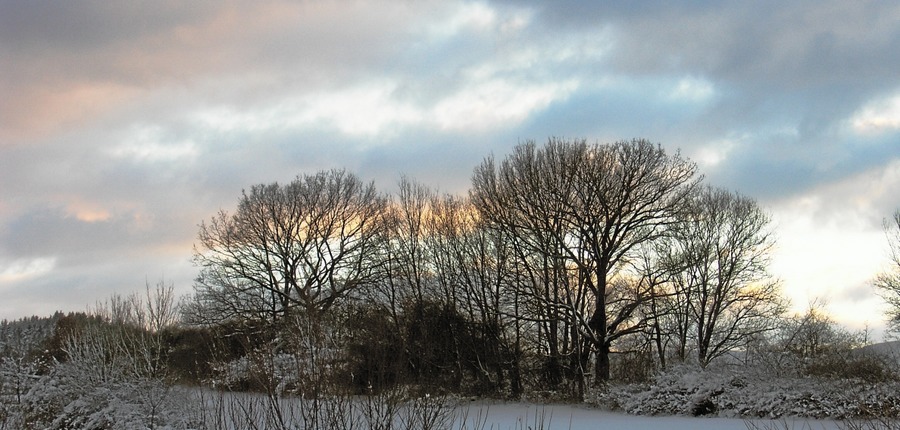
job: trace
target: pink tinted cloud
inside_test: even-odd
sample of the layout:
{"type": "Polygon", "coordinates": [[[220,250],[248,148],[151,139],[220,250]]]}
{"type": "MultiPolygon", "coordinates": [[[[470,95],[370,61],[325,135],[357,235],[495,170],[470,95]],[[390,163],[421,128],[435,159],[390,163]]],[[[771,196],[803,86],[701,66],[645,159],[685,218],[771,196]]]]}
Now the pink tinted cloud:
{"type": "MultiPolygon", "coordinates": [[[[0,99],[0,144],[20,143],[72,128],[82,127],[130,103],[139,105],[141,98],[163,88],[194,89],[218,80],[233,88],[218,88],[217,92],[243,91],[232,87],[249,84],[244,80],[262,79],[266,94],[277,90],[271,87],[285,85],[314,88],[342,73],[361,74],[370,72],[360,65],[398,47],[393,41],[405,32],[404,28],[416,15],[410,5],[390,3],[298,2],[274,2],[222,3],[202,14],[190,14],[138,30],[122,24],[100,33],[90,28],[75,28],[53,35],[23,35],[21,40],[10,41],[14,48],[4,48],[9,59],[0,88],[6,96],[0,99]],[[80,43],[69,41],[80,37],[86,40],[80,43]]],[[[119,6],[94,12],[116,23],[125,14],[119,6]]],[[[140,11],[127,10],[127,19],[134,20],[133,26],[141,27],[140,11]]],[[[250,84],[249,89],[253,94],[257,88],[250,84]]],[[[103,18],[92,17],[91,23],[103,18]]]]}

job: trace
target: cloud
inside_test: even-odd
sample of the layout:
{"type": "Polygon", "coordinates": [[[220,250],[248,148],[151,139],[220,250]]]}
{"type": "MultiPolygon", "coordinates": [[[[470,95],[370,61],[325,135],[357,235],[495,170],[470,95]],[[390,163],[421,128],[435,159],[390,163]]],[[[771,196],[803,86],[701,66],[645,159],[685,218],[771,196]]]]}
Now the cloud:
{"type": "Polygon", "coordinates": [[[577,82],[567,82],[551,83],[540,85],[512,83],[504,80],[493,80],[477,83],[465,89],[458,94],[441,101],[434,109],[434,117],[438,125],[443,129],[477,131],[500,126],[505,127],[514,127],[530,116],[535,111],[545,108],[556,100],[567,98],[577,87],[577,82]]]}
{"type": "Polygon", "coordinates": [[[178,142],[173,142],[159,126],[135,126],[129,131],[127,140],[117,145],[108,152],[110,156],[117,159],[135,162],[148,162],[152,163],[163,162],[171,163],[183,160],[192,160],[197,157],[198,151],[195,144],[190,140],[178,142]]]}
{"type": "Polygon", "coordinates": [[[19,282],[40,276],[53,270],[56,265],[56,259],[53,257],[40,257],[28,259],[20,259],[7,262],[0,262],[0,282],[7,283],[19,282]]]}
{"type": "Polygon", "coordinates": [[[866,104],[853,115],[850,119],[850,123],[854,131],[862,135],[877,134],[900,130],[900,94],[896,94],[891,96],[873,101],[866,104]]]}
{"type": "MultiPolygon", "coordinates": [[[[900,29],[895,24],[900,16],[899,6],[872,3],[852,4],[836,1],[764,5],[739,2],[703,3],[644,2],[633,4],[616,4],[572,2],[551,7],[533,2],[535,24],[546,28],[585,29],[604,28],[611,42],[602,68],[607,76],[626,76],[638,82],[664,81],[680,76],[695,77],[715,94],[696,121],[678,120],[678,127],[691,126],[682,138],[682,130],[654,129],[658,116],[643,114],[636,108],[625,108],[627,119],[614,114],[607,117],[612,124],[628,121],[643,122],[641,134],[674,136],[673,143],[691,153],[725,139],[739,141],[727,158],[719,159],[719,169],[741,179],[724,181],[730,186],[750,182],[758,163],[770,163],[768,154],[777,153],[782,159],[771,166],[772,170],[795,171],[802,177],[828,163],[836,169],[825,176],[850,175],[884,161],[863,152],[847,163],[846,139],[834,139],[839,123],[858,111],[854,125],[892,124],[891,104],[877,101],[868,106],[873,97],[900,84],[896,70],[900,65],[900,52],[893,48],[900,39],[900,29]]],[[[752,187],[754,192],[765,189],[767,193],[790,193],[815,179],[800,178],[797,182],[782,173],[783,186],[752,187]]],[[[631,94],[644,103],[655,98],[631,94]]]]}
{"type": "Polygon", "coordinates": [[[894,160],[885,166],[871,169],[846,178],[809,186],[801,195],[766,205],[773,213],[776,234],[779,244],[773,258],[772,270],[784,281],[787,293],[797,308],[812,300],[818,298],[831,301],[830,311],[838,318],[859,328],[867,323],[882,324],[876,309],[881,302],[874,294],[872,283],[874,276],[886,267],[889,257],[885,235],[882,230],[882,220],[900,206],[900,199],[894,191],[900,186],[900,160],[894,160]],[[869,308],[864,313],[859,310],[869,308]]]}
{"type": "MultiPolygon", "coordinates": [[[[142,292],[146,283],[154,284],[160,280],[188,280],[195,276],[195,271],[190,262],[181,256],[153,254],[141,259],[127,258],[109,258],[95,264],[76,266],[53,266],[50,271],[34,270],[31,276],[0,280],[0,290],[5,298],[0,303],[0,314],[5,318],[15,318],[31,315],[49,315],[56,311],[82,311],[115,294],[127,295],[134,292],[142,292]]],[[[186,282],[174,282],[176,296],[190,293],[190,284],[186,282]]]]}
{"type": "Polygon", "coordinates": [[[100,218],[95,218],[82,212],[70,214],[62,209],[49,209],[29,212],[8,223],[0,239],[6,252],[17,257],[36,257],[47,255],[65,256],[59,260],[59,264],[69,264],[75,261],[85,261],[102,256],[129,251],[149,238],[143,237],[141,233],[146,230],[142,217],[138,213],[122,214],[112,217],[105,214],[100,218]]]}
{"type": "MultiPolygon", "coordinates": [[[[900,6],[869,2],[849,4],[838,0],[823,2],[804,1],[791,3],[751,4],[738,1],[716,2],[679,2],[587,3],[573,0],[547,5],[540,2],[509,2],[515,4],[531,4],[537,11],[534,19],[548,28],[591,28],[599,25],[612,27],[616,43],[612,54],[615,66],[621,71],[643,74],[669,73],[690,70],[734,83],[765,84],[759,88],[779,89],[818,86],[826,83],[844,85],[878,76],[894,81],[898,79],[892,72],[900,59],[900,54],[890,49],[900,36],[896,23],[900,13],[900,6]]],[[[868,81],[869,85],[877,86],[881,83],[868,81]]]]}
{"type": "Polygon", "coordinates": [[[236,95],[258,100],[274,92],[316,88],[349,77],[371,74],[372,64],[397,49],[397,38],[419,11],[429,10],[424,2],[416,7],[399,3],[285,2],[272,1],[250,4],[230,3],[137,3],[129,5],[106,5],[100,2],[71,5],[4,3],[0,10],[3,46],[0,50],[6,64],[1,89],[12,96],[0,101],[2,129],[11,130],[4,140],[26,138],[36,133],[89,120],[142,97],[153,96],[146,92],[169,86],[193,89],[199,82],[240,83],[236,95]]]}

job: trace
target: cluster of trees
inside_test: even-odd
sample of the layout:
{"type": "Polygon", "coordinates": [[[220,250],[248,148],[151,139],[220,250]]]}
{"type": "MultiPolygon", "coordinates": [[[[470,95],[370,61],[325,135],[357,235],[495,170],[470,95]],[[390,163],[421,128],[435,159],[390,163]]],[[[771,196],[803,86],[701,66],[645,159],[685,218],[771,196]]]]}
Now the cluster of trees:
{"type": "Polygon", "coordinates": [[[520,393],[527,385],[583,392],[588,384],[601,385],[614,377],[612,356],[628,352],[656,358],[653,366],[666,367],[671,360],[696,362],[704,366],[771,329],[784,309],[777,284],[765,271],[772,243],[768,217],[750,197],[704,185],[694,163],[642,139],[602,144],[552,139],[545,144],[521,143],[502,161],[489,157],[474,169],[472,187],[467,196],[441,195],[411,180],[401,179],[397,197],[386,196],[343,169],[301,176],[287,184],[256,185],[244,192],[234,213],[224,211],[201,225],[194,260],[200,270],[194,296],[184,313],[193,324],[253,327],[257,332],[242,334],[269,337],[275,352],[290,352],[292,338],[312,339],[319,349],[332,351],[336,345],[364,352],[365,362],[353,368],[351,385],[370,387],[385,383],[434,382],[457,389],[468,383],[490,392],[520,393]]]}

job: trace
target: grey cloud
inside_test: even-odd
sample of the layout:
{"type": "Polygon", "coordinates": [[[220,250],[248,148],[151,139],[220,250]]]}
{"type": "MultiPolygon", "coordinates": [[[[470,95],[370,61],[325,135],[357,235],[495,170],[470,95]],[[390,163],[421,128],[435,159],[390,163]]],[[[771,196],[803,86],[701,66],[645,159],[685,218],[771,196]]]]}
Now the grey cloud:
{"type": "Polygon", "coordinates": [[[162,1],[142,1],[126,3],[114,3],[90,0],[75,2],[30,1],[6,1],[0,4],[0,38],[15,49],[31,51],[45,49],[63,50],[80,49],[95,49],[166,30],[207,17],[219,7],[215,2],[193,2],[189,3],[162,1]]]}
{"type": "Polygon", "coordinates": [[[700,142],[683,141],[679,142],[666,141],[679,129],[705,120],[711,111],[709,103],[702,101],[694,102],[668,99],[662,94],[675,86],[674,80],[665,79],[661,82],[650,80],[643,82],[623,82],[623,86],[595,89],[589,88],[579,91],[567,100],[553,104],[545,110],[534,115],[523,128],[529,131],[532,137],[540,139],[550,136],[607,140],[616,140],[640,137],[656,141],[671,149],[689,149],[700,142]]]}
{"type": "MultiPolygon", "coordinates": [[[[611,56],[612,69],[621,73],[659,75],[674,74],[694,74],[707,77],[720,85],[744,91],[741,97],[761,99],[789,91],[807,98],[824,91],[860,94],[863,99],[879,89],[896,88],[900,82],[896,71],[900,65],[900,53],[895,48],[900,40],[900,6],[882,2],[832,2],[761,3],[733,2],[639,2],[617,3],[566,2],[535,7],[548,26],[562,29],[607,26],[612,26],[615,42],[611,56]]],[[[850,105],[859,99],[843,101],[850,105]]]]}
{"type": "Polygon", "coordinates": [[[128,227],[126,223],[105,221],[90,223],[81,221],[67,215],[64,211],[48,209],[41,211],[31,211],[5,224],[2,239],[4,253],[14,259],[33,258],[52,258],[60,260],[61,265],[80,264],[101,258],[104,254],[111,255],[128,247],[122,239],[128,236],[128,227]]]}
{"type": "Polygon", "coordinates": [[[0,314],[4,318],[11,319],[35,315],[49,315],[56,311],[70,312],[86,310],[114,294],[127,295],[134,293],[142,293],[146,283],[154,285],[161,280],[172,283],[178,296],[188,294],[191,290],[190,282],[195,275],[195,270],[189,260],[182,255],[156,255],[146,255],[141,258],[121,257],[107,257],[100,263],[87,264],[76,266],[57,267],[49,273],[0,285],[0,292],[3,296],[0,306],[0,314]]]}
{"type": "MultiPolygon", "coordinates": [[[[871,282],[867,282],[855,285],[850,285],[838,292],[834,305],[846,305],[852,303],[860,303],[873,301],[873,287],[871,282]]],[[[881,317],[873,315],[869,317],[881,317]]]]}
{"type": "Polygon", "coordinates": [[[761,81],[770,85],[789,82],[798,87],[877,77],[893,77],[900,54],[893,49],[900,34],[896,23],[900,16],[900,8],[892,3],[867,1],[849,3],[836,0],[825,2],[808,1],[794,2],[678,2],[656,1],[610,3],[571,0],[551,3],[523,1],[499,2],[531,6],[547,28],[580,29],[611,25],[616,29],[615,64],[624,71],[635,73],[664,73],[674,71],[691,71],[739,81],[761,81]]]}
{"type": "Polygon", "coordinates": [[[31,210],[5,223],[0,237],[3,253],[14,259],[47,257],[59,259],[59,265],[75,265],[124,257],[139,258],[145,252],[152,251],[168,242],[182,240],[186,230],[175,225],[171,225],[166,218],[156,218],[149,214],[129,212],[111,214],[109,218],[96,220],[83,220],[61,208],[47,208],[31,210]]]}
{"type": "Polygon", "coordinates": [[[402,174],[442,193],[465,194],[471,184],[471,176],[474,169],[485,157],[494,154],[500,157],[505,156],[517,142],[503,135],[493,135],[492,137],[456,135],[440,135],[419,134],[408,137],[403,141],[369,151],[359,167],[361,174],[375,179],[380,188],[388,192],[394,192],[402,174]]]}
{"type": "Polygon", "coordinates": [[[740,143],[723,163],[708,170],[709,180],[717,185],[740,190],[761,199],[772,201],[800,194],[818,184],[835,182],[870,170],[883,168],[897,158],[896,148],[892,141],[863,143],[832,134],[826,134],[806,139],[796,135],[776,134],[759,136],[740,143]]]}
{"type": "Polygon", "coordinates": [[[376,4],[360,3],[348,8],[320,2],[196,3],[141,3],[111,4],[103,2],[69,3],[5,2],[0,5],[0,37],[5,79],[0,82],[0,91],[6,95],[0,102],[0,124],[11,136],[0,135],[0,144],[8,144],[15,137],[32,135],[48,128],[50,119],[68,125],[100,114],[112,115],[130,103],[142,103],[156,91],[169,87],[181,92],[212,84],[205,97],[215,101],[222,92],[230,95],[230,102],[259,102],[275,94],[333,86],[349,79],[358,79],[390,66],[395,52],[403,52],[408,21],[419,11],[427,10],[427,4],[415,7],[397,3],[376,4]]]}

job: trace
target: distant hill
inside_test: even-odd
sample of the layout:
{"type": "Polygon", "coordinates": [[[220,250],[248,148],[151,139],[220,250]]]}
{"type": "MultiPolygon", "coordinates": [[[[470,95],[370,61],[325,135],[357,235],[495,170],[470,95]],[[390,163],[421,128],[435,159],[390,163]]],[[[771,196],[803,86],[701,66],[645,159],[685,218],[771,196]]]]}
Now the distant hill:
{"type": "Polygon", "coordinates": [[[863,354],[872,354],[881,356],[894,361],[900,364],[900,340],[894,340],[868,345],[858,349],[856,353],[863,354]]]}

